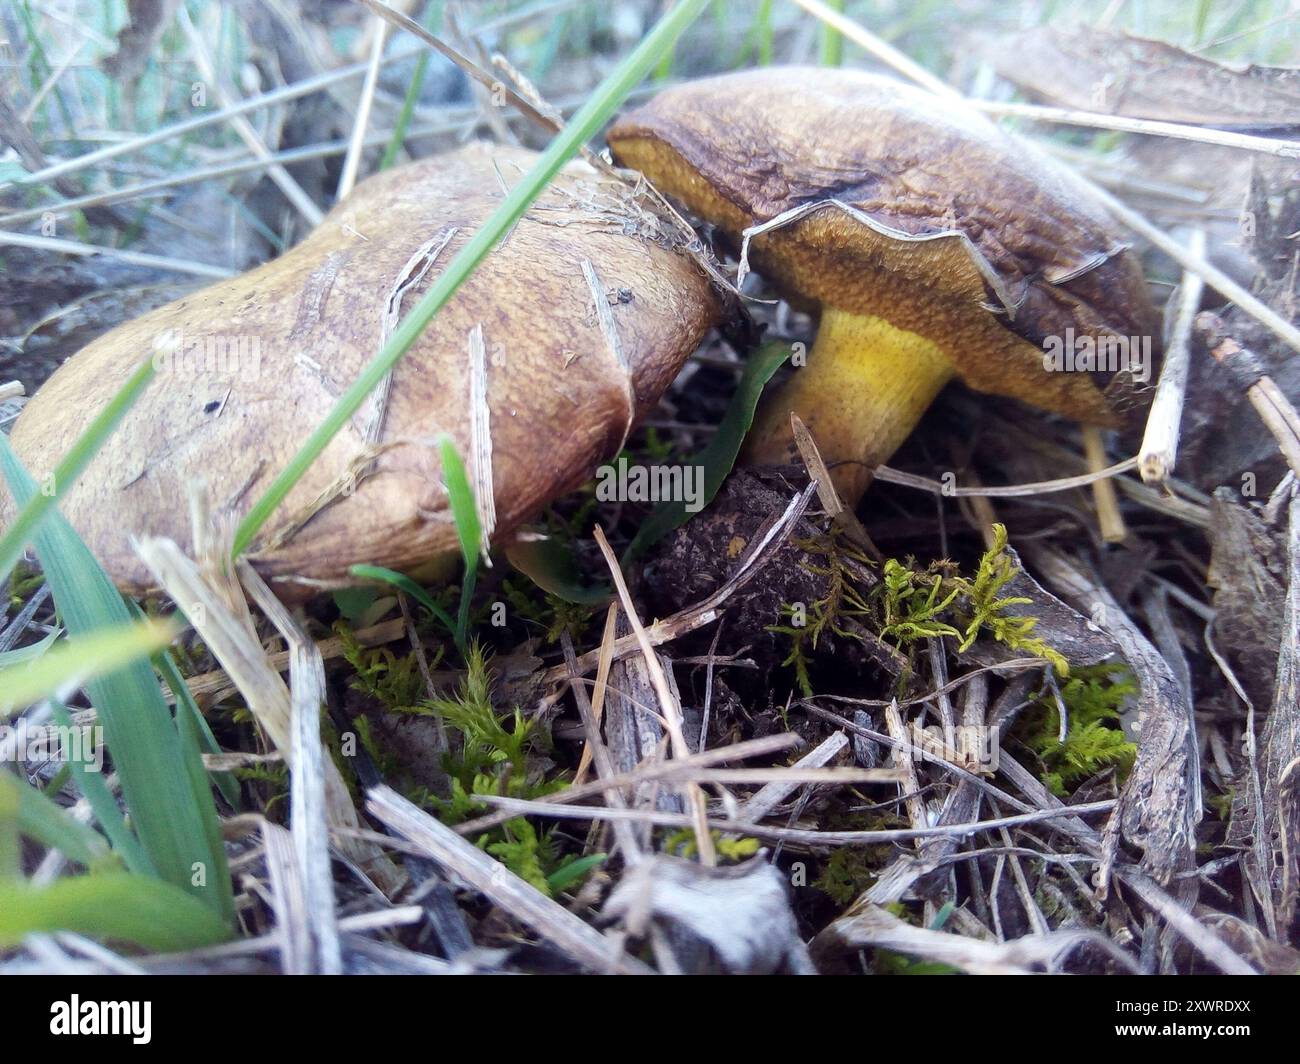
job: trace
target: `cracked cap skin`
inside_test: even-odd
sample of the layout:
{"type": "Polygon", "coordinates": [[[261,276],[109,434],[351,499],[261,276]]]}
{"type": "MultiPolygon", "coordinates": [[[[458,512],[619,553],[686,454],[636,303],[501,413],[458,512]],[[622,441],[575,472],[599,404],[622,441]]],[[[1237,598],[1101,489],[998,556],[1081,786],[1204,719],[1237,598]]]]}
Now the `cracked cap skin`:
{"type": "Polygon", "coordinates": [[[836,469],[837,482],[853,500],[864,490],[873,466],[887,459],[947,380],[955,376],[974,389],[1011,397],[1086,423],[1119,428],[1146,405],[1154,371],[1148,359],[1144,382],[1128,372],[1048,372],[1042,345],[1051,338],[1144,338],[1154,359],[1159,350],[1158,321],[1137,261],[1103,207],[1078,178],[1019,138],[1008,135],[978,114],[886,77],[845,69],[775,67],[690,82],[665,91],[619,120],[607,134],[614,157],[726,234],[739,249],[746,229],[774,223],[748,240],[748,259],[795,305],[821,314],[820,331],[809,361],[761,412],[746,449],[749,461],[783,461],[793,454],[787,414],[798,411],[836,469]]]}
{"type": "MultiPolygon", "coordinates": [[[[350,584],[349,566],[367,562],[412,572],[459,549],[434,438],[447,432],[470,465],[469,333],[483,326],[498,534],[504,534],[583,482],[620,447],[630,424],[646,414],[721,313],[720,298],[702,268],[629,200],[631,190],[579,162],[569,165],[437,315],[395,367],[379,454],[370,475],[277,546],[269,546],[363,451],[362,413],[339,433],[269,521],[249,557],[284,598],[306,598],[315,588],[350,584]],[[606,294],[621,353],[612,351],[583,270],[588,262],[606,294]]],[[[383,319],[393,289],[423,244],[449,239],[423,279],[404,294],[400,310],[405,315],[538,156],[524,149],[477,144],[375,175],[358,185],[304,242],[267,264],[203,289],[108,332],[71,357],[34,396],[13,428],[12,445],[33,476],[44,476],[164,336],[178,336],[193,352],[163,366],[59,507],[123,591],[150,591],[155,581],[131,547],[131,537],[166,536],[190,546],[187,481],[201,477],[214,516],[235,522],[244,515],[381,346],[383,319]],[[225,344],[225,365],[205,355],[225,344]]],[[[0,526],[13,516],[13,498],[0,491],[0,526]]]]}

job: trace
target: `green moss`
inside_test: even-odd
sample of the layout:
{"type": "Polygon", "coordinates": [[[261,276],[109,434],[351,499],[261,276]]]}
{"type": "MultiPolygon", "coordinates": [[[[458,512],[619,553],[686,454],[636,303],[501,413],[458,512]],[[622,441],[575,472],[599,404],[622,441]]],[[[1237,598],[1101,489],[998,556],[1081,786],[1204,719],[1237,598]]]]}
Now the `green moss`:
{"type": "Polygon", "coordinates": [[[879,870],[879,865],[871,851],[852,847],[841,847],[834,851],[824,865],[819,876],[811,885],[826,894],[840,906],[847,906],[872,885],[879,870]]]}
{"type": "MultiPolygon", "coordinates": [[[[862,640],[860,625],[908,655],[916,643],[929,639],[953,639],[959,652],[969,650],[979,638],[991,638],[1009,649],[1049,661],[1059,676],[1069,676],[1069,662],[1043,639],[1032,634],[1038,619],[1007,612],[1013,606],[1031,604],[1028,598],[1001,594],[1019,570],[1007,552],[1007,533],[1003,525],[994,525],[995,544],[983,554],[973,577],[963,576],[953,562],[939,559],[920,569],[913,560],[887,559],[881,567],[881,581],[864,596],[852,570],[873,564],[833,529],[826,537],[797,544],[806,553],[826,560],[823,564],[804,563],[804,568],[826,579],[829,590],[823,599],[808,606],[804,625],[792,623],[771,626],[767,630],[790,638],[790,650],[782,665],[794,668],[796,681],[804,697],[812,697],[811,660],[821,638],[829,632],[845,639],[862,640]]],[[[786,604],[782,617],[793,620],[797,614],[796,606],[786,604]]]]}
{"type": "Polygon", "coordinates": [[[265,784],[271,791],[264,804],[264,812],[270,814],[277,804],[288,799],[289,793],[289,775],[287,766],[283,763],[250,765],[234,768],[234,774],[241,782],[265,784]]]}
{"type": "MultiPolygon", "coordinates": [[[[332,627],[342,643],[343,656],[355,672],[350,687],[372,697],[386,709],[393,712],[410,711],[419,704],[424,692],[423,680],[414,652],[400,658],[386,647],[366,648],[360,644],[348,623],[340,619],[332,627]]],[[[430,663],[430,667],[435,667],[441,659],[441,648],[430,663]]]]}
{"type": "Polygon", "coordinates": [[[44,573],[20,560],[14,567],[12,571],[9,589],[9,601],[10,607],[16,609],[21,607],[45,582],[44,573]]]}
{"type": "MultiPolygon", "coordinates": [[[[795,669],[797,685],[805,698],[813,695],[809,667],[811,654],[815,652],[822,637],[829,632],[844,638],[858,638],[844,623],[846,618],[868,619],[871,611],[848,571],[849,559],[866,567],[873,563],[846,539],[836,527],[824,538],[796,542],[807,555],[825,558],[825,565],[802,563],[806,571],[825,578],[828,586],[827,595],[807,608],[802,624],[770,625],[766,631],[790,637],[791,649],[781,665],[795,669]]],[[[781,615],[794,621],[799,613],[793,604],[784,604],[781,615]]]]}
{"type": "Polygon", "coordinates": [[[882,638],[894,641],[900,648],[921,639],[961,636],[957,628],[941,619],[963,591],[959,578],[949,577],[946,585],[944,571],[950,564],[945,562],[932,563],[926,571],[918,571],[892,558],[884,563],[881,582],[876,599],[880,609],[879,632],[882,638]]]}
{"type": "Polygon", "coordinates": [[[514,617],[529,623],[541,630],[541,639],[544,646],[555,645],[566,630],[576,642],[587,629],[596,613],[591,606],[573,603],[543,590],[525,577],[509,576],[502,583],[502,591],[514,617]]]}
{"type": "Polygon", "coordinates": [[[892,639],[900,649],[921,638],[956,638],[958,651],[966,651],[984,634],[1014,650],[1049,660],[1060,677],[1069,675],[1069,665],[1065,658],[1032,632],[1037,623],[1037,618],[1007,613],[1008,607],[1031,604],[1031,600],[1021,596],[1001,597],[1002,590],[1019,571],[1006,551],[1007,535],[1004,525],[994,524],[994,544],[982,556],[973,580],[960,575],[949,561],[934,562],[922,572],[893,560],[886,561],[877,595],[881,638],[892,639]]]}
{"type": "MultiPolygon", "coordinates": [[[[718,857],[724,862],[739,862],[755,856],[762,844],[755,838],[727,835],[713,828],[710,833],[718,857]]],[[[664,841],[663,848],[665,853],[689,859],[696,857],[698,853],[698,843],[693,829],[687,828],[671,833],[664,841]]]]}
{"type": "Polygon", "coordinates": [[[1221,794],[1207,796],[1206,803],[1215,813],[1219,820],[1226,824],[1231,821],[1233,804],[1235,799],[1236,791],[1235,787],[1230,787],[1227,791],[1221,794]]]}
{"type": "MultiPolygon", "coordinates": [[[[452,790],[449,798],[426,797],[445,823],[455,824],[483,814],[484,806],[473,796],[491,794],[530,800],[544,797],[566,786],[564,779],[547,779],[544,773],[530,762],[530,755],[548,744],[548,737],[516,707],[510,713],[499,716],[491,700],[493,679],[486,651],[475,641],[468,646],[466,675],[454,697],[424,701],[416,712],[438,713],[458,739],[458,748],[443,759],[452,790]]],[[[476,844],[500,860],[506,867],[545,894],[552,894],[548,878],[564,866],[556,839],[551,832],[540,832],[522,816],[476,838],[476,844]]]]}
{"type": "Polygon", "coordinates": [[[1069,674],[1069,665],[1065,658],[1041,639],[1030,635],[1038,619],[1019,615],[1009,615],[1004,612],[1008,606],[1031,604],[1032,600],[1024,597],[999,598],[1001,591],[1015,576],[1019,570],[1006,553],[1007,533],[1003,524],[993,524],[995,544],[982,556],[975,579],[965,590],[965,611],[969,618],[958,649],[964,651],[970,648],[983,630],[1011,649],[1047,659],[1061,677],[1069,674]]]}
{"type": "Polygon", "coordinates": [[[1076,675],[1060,686],[1059,692],[1066,709],[1068,727],[1064,742],[1060,741],[1060,712],[1053,694],[1045,691],[1036,701],[1037,711],[1028,713],[1016,730],[1017,737],[1038,754],[1044,767],[1040,778],[1058,797],[1066,797],[1080,783],[1107,768],[1114,766],[1123,777],[1130,771],[1136,755],[1136,744],[1127,740],[1120,726],[1120,712],[1125,700],[1137,692],[1137,686],[1126,666],[1100,665],[1077,670],[1076,675]]]}

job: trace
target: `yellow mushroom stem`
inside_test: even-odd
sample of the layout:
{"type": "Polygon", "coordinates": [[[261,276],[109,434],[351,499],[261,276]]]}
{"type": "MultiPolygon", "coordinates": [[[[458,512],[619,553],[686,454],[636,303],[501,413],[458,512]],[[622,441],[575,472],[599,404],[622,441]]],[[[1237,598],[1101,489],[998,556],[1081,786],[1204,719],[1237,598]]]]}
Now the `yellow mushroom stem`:
{"type": "Polygon", "coordinates": [[[938,344],[918,334],[895,326],[882,318],[825,307],[807,366],[797,369],[793,377],[763,402],[746,443],[742,461],[749,465],[786,464],[798,460],[788,417],[793,410],[807,425],[846,505],[853,507],[869,485],[874,468],[888,459],[911,432],[938,393],[954,374],[954,368],[938,344]]]}

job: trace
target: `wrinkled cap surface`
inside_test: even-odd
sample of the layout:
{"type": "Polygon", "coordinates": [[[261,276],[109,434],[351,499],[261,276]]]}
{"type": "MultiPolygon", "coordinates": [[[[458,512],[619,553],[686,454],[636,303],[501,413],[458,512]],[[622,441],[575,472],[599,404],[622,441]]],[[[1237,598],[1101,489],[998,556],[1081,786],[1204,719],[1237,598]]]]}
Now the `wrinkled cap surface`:
{"type": "Polygon", "coordinates": [[[861,71],[790,67],[756,70],[696,81],[669,89],[616,123],[607,136],[615,157],[739,242],[744,230],[774,223],[751,237],[749,259],[797,302],[875,315],[939,343],[967,384],[1098,424],[1115,424],[1151,388],[1128,373],[1045,372],[1042,347],[1054,338],[1067,345],[1083,337],[1121,337],[1159,352],[1157,321],[1136,259],[1086,185],[1024,141],[1005,134],[982,116],[890,79],[861,71]]]}
{"type": "MultiPolygon", "coordinates": [[[[435,437],[447,432],[471,468],[469,335],[482,326],[497,532],[503,534],[591,476],[597,464],[617,452],[630,425],[654,404],[721,311],[713,285],[626,187],[577,162],[569,166],[461,287],[397,365],[372,473],[286,538],[290,523],[365,453],[365,408],[340,432],[272,518],[249,553],[260,570],[283,587],[342,583],[355,562],[408,569],[457,549],[435,437]]],[[[189,547],[186,481],[202,478],[212,510],[239,518],[254,503],[381,346],[390,301],[407,280],[398,310],[405,315],[538,156],[529,151],[491,145],[475,145],[374,176],[357,187],[304,242],[274,261],[173,303],[101,336],[63,365],[30,402],[11,433],[15,450],[35,476],[44,476],[143,360],[155,356],[157,375],[60,508],[122,588],[143,591],[153,580],[130,546],[131,536],[165,535],[189,547]]]]}

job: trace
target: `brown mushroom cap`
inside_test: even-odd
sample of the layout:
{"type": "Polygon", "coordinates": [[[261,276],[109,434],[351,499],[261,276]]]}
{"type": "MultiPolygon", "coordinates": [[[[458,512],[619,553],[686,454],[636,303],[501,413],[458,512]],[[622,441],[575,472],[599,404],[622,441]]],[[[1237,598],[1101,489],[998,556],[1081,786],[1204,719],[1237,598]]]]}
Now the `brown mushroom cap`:
{"type": "MultiPolygon", "coordinates": [[[[659,232],[625,187],[576,162],[566,169],[445,306],[395,368],[378,456],[370,474],[281,543],[281,532],[362,455],[364,431],[360,416],[333,441],[266,526],[250,554],[260,570],[284,587],[347,584],[349,566],[362,562],[409,570],[457,549],[435,438],[447,432],[470,465],[470,332],[483,327],[497,533],[503,534],[591,476],[595,466],[618,450],[631,424],[651,407],[721,312],[719,299],[702,270],[659,232]],[[608,306],[599,312],[583,264],[589,263],[608,306]]],[[[447,242],[423,278],[401,297],[404,315],[537,157],[525,149],[474,145],[369,178],[304,241],[278,259],[164,307],[103,335],[64,364],[30,402],[12,431],[13,447],[34,474],[44,474],[161,339],[183,338],[178,356],[154,360],[160,371],[81,480],[59,505],[120,587],[138,592],[153,582],[129,543],[133,536],[164,535],[189,544],[186,484],[202,477],[213,510],[244,514],[381,346],[385,309],[420,247],[447,242]]]]}
{"type": "Polygon", "coordinates": [[[958,376],[975,389],[1006,395],[1088,422],[1114,426],[1148,387],[1125,373],[1046,372],[1041,344],[1049,337],[1143,336],[1158,351],[1156,320],[1138,264],[1089,190],[1065,169],[981,117],[887,78],[859,71],[816,68],[766,68],[686,83],[662,93],[612,126],[607,138],[619,163],[643,171],[659,188],[739,241],[745,229],[782,219],[749,242],[750,260],[796,303],[875,318],[936,345],[958,376]]]}

